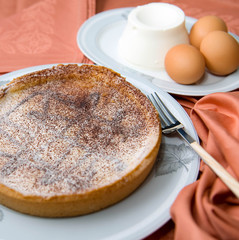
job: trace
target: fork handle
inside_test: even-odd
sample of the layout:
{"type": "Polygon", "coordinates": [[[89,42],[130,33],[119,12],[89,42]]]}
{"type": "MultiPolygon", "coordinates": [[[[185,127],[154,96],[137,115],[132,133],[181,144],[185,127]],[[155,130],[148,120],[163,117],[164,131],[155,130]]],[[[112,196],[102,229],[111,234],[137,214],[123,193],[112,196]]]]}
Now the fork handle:
{"type": "Polygon", "coordinates": [[[229,174],[221,164],[220,164],[209,154],[195,141],[191,143],[190,142],[191,147],[195,150],[202,159],[217,175],[217,176],[221,178],[221,179],[227,186],[236,196],[238,199],[239,197],[239,182],[229,174]]]}

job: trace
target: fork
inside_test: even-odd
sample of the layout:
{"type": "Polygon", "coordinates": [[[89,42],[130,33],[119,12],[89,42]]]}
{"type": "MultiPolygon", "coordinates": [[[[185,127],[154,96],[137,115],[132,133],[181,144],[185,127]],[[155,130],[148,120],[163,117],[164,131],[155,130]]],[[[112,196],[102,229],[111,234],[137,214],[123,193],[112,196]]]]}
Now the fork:
{"type": "Polygon", "coordinates": [[[220,164],[196,142],[196,140],[191,137],[184,129],[184,127],[182,123],[177,120],[175,116],[171,113],[163,102],[160,98],[156,92],[155,92],[150,95],[147,96],[149,100],[150,100],[157,110],[158,111],[161,122],[162,130],[163,134],[168,134],[173,132],[177,132],[192,148],[202,159],[211,169],[215,173],[216,173],[227,186],[236,196],[238,199],[239,197],[239,183],[233,176],[229,174],[224,167],[220,164]]]}

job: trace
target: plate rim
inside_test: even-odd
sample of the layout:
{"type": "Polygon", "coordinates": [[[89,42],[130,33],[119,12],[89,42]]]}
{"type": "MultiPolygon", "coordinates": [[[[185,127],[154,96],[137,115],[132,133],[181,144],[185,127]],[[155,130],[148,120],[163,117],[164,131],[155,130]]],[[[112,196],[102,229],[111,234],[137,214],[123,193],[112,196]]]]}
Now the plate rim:
{"type": "MultiPolygon", "coordinates": [[[[168,209],[169,207],[168,211],[164,211],[164,214],[160,216],[164,218],[160,220],[162,221],[160,225],[156,222],[159,220],[159,215],[157,215],[157,212],[154,212],[155,221],[152,221],[152,213],[148,214],[146,219],[144,219],[131,227],[131,226],[125,230],[120,231],[103,239],[112,239],[112,237],[115,239],[125,239],[125,237],[130,237],[130,239],[134,239],[143,238],[148,236],[161,227],[168,221],[171,219],[169,210],[171,205],[174,201],[170,196],[166,197],[171,201],[170,205],[167,201],[168,209]],[[145,224],[145,220],[151,224],[149,224],[139,231],[139,225],[145,224]]],[[[193,133],[195,138],[198,143],[199,141],[198,136],[192,122],[190,118],[180,104],[168,93],[164,91],[158,87],[153,85],[152,83],[138,82],[137,80],[125,77],[127,81],[128,81],[136,87],[139,88],[143,93],[149,90],[141,89],[139,86],[147,86],[147,88],[158,91],[160,95],[168,99],[170,104],[175,104],[174,108],[179,112],[180,112],[190,125],[190,128],[193,133]],[[138,83],[137,87],[134,83],[138,83]]],[[[5,74],[0,76],[0,83],[6,83],[21,75],[40,70],[47,68],[50,68],[59,64],[75,64],[82,65],[82,63],[58,63],[52,64],[39,65],[21,69],[5,74]]],[[[195,173],[190,173],[194,175],[192,177],[191,175],[189,180],[187,180],[187,185],[193,182],[197,179],[200,163],[194,159],[194,163],[195,165],[194,169],[193,169],[195,173]]],[[[1,205],[4,209],[8,209],[1,205]]],[[[177,190],[178,192],[182,190],[177,190]]],[[[157,210],[159,211],[159,207],[157,210]]],[[[1,227],[1,221],[0,224],[1,227]]],[[[198,159],[199,161],[199,156],[198,159]]]]}
{"type": "MultiPolygon", "coordinates": [[[[136,7],[125,7],[107,10],[96,14],[85,21],[82,25],[78,30],[76,37],[77,46],[83,54],[96,64],[100,65],[104,65],[110,68],[114,69],[127,77],[133,77],[133,74],[139,78],[142,74],[142,72],[136,70],[138,69],[130,68],[127,63],[123,64],[120,62],[115,62],[119,65],[123,65],[136,73],[125,72],[118,67],[113,65],[109,64],[109,62],[99,58],[84,46],[85,45],[83,42],[84,36],[89,30],[89,25],[93,23],[97,20],[101,20],[101,18],[108,18],[113,15],[115,18],[119,14],[128,11],[130,11],[136,7]]],[[[230,84],[223,85],[223,80],[228,79],[231,75],[226,76],[216,76],[214,77],[218,77],[223,78],[221,83],[219,79],[215,85],[214,83],[206,85],[183,85],[172,82],[173,86],[167,86],[167,81],[161,81],[165,82],[165,86],[153,83],[154,85],[158,86],[165,91],[169,93],[178,95],[195,96],[205,96],[205,95],[217,92],[227,92],[235,90],[239,87],[239,81],[230,81],[230,84]],[[215,89],[215,86],[219,87],[215,89]]],[[[196,22],[196,18],[189,16],[185,16],[185,24],[188,24],[190,22],[196,22]]],[[[238,42],[239,40],[239,36],[233,33],[229,32],[238,42]]],[[[237,74],[239,77],[239,67],[233,74],[237,74]]],[[[205,74],[214,76],[210,72],[209,74],[206,69],[205,74]]],[[[108,57],[104,52],[103,54],[108,57]]]]}

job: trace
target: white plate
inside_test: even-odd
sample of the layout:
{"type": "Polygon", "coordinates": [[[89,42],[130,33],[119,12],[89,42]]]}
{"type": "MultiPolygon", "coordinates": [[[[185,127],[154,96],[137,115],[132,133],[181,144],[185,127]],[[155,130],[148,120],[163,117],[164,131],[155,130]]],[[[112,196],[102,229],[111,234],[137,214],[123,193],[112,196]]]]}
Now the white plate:
{"type": "MultiPolygon", "coordinates": [[[[111,68],[125,76],[141,79],[146,79],[170,93],[195,96],[202,96],[216,92],[227,92],[239,88],[239,70],[227,76],[216,76],[206,72],[202,80],[199,84],[191,85],[180,85],[173,81],[164,70],[160,71],[150,71],[141,69],[127,63],[120,57],[117,51],[118,42],[127,22],[127,17],[129,13],[133,8],[121,8],[103,12],[96,15],[87,20],[78,31],[77,40],[78,45],[82,52],[90,59],[97,64],[106,66],[111,68]]],[[[186,17],[186,27],[189,31],[194,23],[196,22],[196,19],[190,17],[186,17]]],[[[232,35],[239,41],[239,37],[233,34],[232,35]]]]}
{"type": "MultiPolygon", "coordinates": [[[[195,181],[197,177],[199,168],[199,157],[177,136],[163,137],[160,156],[152,172],[146,180],[136,191],[123,201],[104,210],[89,215],[71,218],[51,219],[28,216],[14,211],[0,205],[0,240],[33,240],[52,239],[63,240],[67,239],[71,240],[86,239],[142,239],[156,230],[170,219],[170,215],[169,211],[171,206],[180,190],[185,186],[195,181]]],[[[182,122],[185,126],[188,132],[198,141],[198,137],[191,121],[187,114],[179,104],[167,93],[150,83],[146,84],[131,78],[126,79],[147,94],[156,91],[169,108],[182,122]]],[[[45,68],[52,67],[52,65],[45,65],[25,69],[17,71],[0,76],[0,84],[8,82],[14,78],[27,73],[45,68]]]]}

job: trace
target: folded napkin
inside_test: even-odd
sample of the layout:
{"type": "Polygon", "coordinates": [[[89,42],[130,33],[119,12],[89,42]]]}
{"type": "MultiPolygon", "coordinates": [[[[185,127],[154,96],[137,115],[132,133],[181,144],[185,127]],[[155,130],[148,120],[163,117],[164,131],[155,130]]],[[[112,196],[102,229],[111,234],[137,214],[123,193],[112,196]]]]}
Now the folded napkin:
{"type": "MultiPolygon", "coordinates": [[[[176,226],[175,233],[175,239],[182,239],[187,240],[196,239],[238,239],[239,235],[239,201],[216,175],[212,172],[210,168],[202,162],[200,169],[202,173],[198,181],[184,188],[178,196],[171,209],[171,214],[176,226]]],[[[199,136],[202,141],[202,146],[237,179],[239,180],[239,91],[228,93],[219,93],[211,94],[200,99],[193,108],[190,115],[199,136]]]]}
{"type": "Polygon", "coordinates": [[[7,72],[31,66],[54,63],[77,62],[85,62],[89,61],[78,48],[76,40],[77,31],[85,20],[92,16],[95,12],[95,0],[71,0],[67,1],[63,0],[0,0],[0,4],[1,8],[0,13],[0,73],[7,72]]]}

